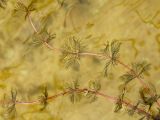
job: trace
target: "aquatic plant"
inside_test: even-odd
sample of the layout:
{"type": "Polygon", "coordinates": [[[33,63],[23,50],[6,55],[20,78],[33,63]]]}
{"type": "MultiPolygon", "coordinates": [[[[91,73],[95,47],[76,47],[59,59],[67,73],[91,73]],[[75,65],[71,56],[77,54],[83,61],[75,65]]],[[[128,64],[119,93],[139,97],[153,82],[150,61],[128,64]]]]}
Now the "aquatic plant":
{"type": "MultiPolygon", "coordinates": [[[[40,111],[45,110],[50,104],[50,102],[54,102],[56,98],[64,96],[68,96],[70,101],[74,104],[82,100],[87,99],[90,103],[95,102],[100,97],[101,97],[114,103],[115,107],[114,112],[118,112],[127,107],[127,111],[130,116],[132,116],[137,113],[140,117],[140,120],[146,119],[149,120],[160,120],[160,104],[159,100],[160,96],[156,89],[154,85],[143,78],[144,75],[149,72],[151,65],[146,61],[140,61],[136,62],[133,60],[130,66],[128,65],[120,59],[121,48],[123,44],[120,40],[116,40],[108,41],[107,42],[104,47],[100,52],[92,52],[88,51],[87,45],[84,44],[82,40],[75,36],[71,36],[59,47],[53,42],[56,38],[56,34],[49,32],[49,30],[46,26],[44,27],[38,26],[39,21],[33,20],[32,15],[34,11],[34,15],[38,10],[36,7],[37,0],[32,0],[29,4],[25,4],[25,3],[21,1],[17,1],[14,9],[12,14],[20,14],[20,13],[24,15],[24,19],[29,23],[28,29],[32,29],[33,33],[29,36],[32,36],[32,44],[34,44],[34,47],[43,45],[50,50],[56,52],[52,54],[60,53],[60,62],[64,65],[66,69],[72,69],[78,72],[81,66],[81,60],[84,57],[89,57],[99,59],[97,60],[102,61],[105,63],[100,67],[104,70],[98,72],[102,73],[101,76],[108,78],[110,69],[112,66],[115,70],[120,64],[128,72],[124,72],[119,78],[124,83],[120,86],[121,88],[117,97],[108,95],[109,91],[108,90],[108,94],[102,91],[101,90],[102,86],[101,85],[101,80],[96,78],[96,80],[91,80],[88,82],[88,86],[81,87],[80,80],[76,79],[72,82],[67,82],[64,88],[61,92],[51,95],[48,91],[48,87],[46,85],[43,89],[40,95],[35,100],[27,101],[18,99],[18,92],[15,90],[11,90],[11,97],[7,99],[6,94],[1,102],[4,108],[3,117],[7,119],[13,119],[16,115],[16,105],[32,105],[36,104],[41,105],[40,111]],[[127,98],[128,94],[128,87],[130,83],[135,80],[138,80],[141,86],[138,93],[140,97],[137,99],[136,104],[127,98]]],[[[57,0],[58,4],[61,7],[68,4],[65,0],[61,1],[57,0]]],[[[0,7],[4,8],[4,5],[8,5],[2,0],[0,3],[0,7]]],[[[82,0],[77,0],[75,4],[84,4],[82,0]]],[[[65,11],[68,12],[68,9],[65,11]]]]}

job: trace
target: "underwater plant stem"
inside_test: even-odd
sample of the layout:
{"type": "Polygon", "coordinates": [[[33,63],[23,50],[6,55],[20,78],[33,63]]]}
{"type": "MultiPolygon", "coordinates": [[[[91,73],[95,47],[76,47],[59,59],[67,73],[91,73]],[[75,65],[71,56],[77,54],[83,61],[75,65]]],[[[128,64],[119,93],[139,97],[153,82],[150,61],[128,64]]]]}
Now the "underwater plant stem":
{"type": "Polygon", "coordinates": [[[135,71],[132,69],[130,67],[119,60],[116,60],[118,63],[127,69],[133,72],[136,76],[136,77],[145,88],[149,88],[149,87],[142,79],[137,76],[139,75],[136,75],[135,71]]]}
{"type": "Polygon", "coordinates": [[[31,25],[34,31],[38,34],[38,31],[33,23],[33,22],[30,15],[28,15],[29,22],[31,25]]]}
{"type": "MultiPolygon", "coordinates": [[[[105,57],[109,58],[110,58],[110,57],[103,54],[98,53],[86,52],[80,52],[79,54],[78,52],[79,55],[84,56],[89,56],[100,57],[107,58],[105,57]]],[[[47,40],[44,40],[44,42],[45,46],[51,50],[56,50],[60,52],[64,52],[65,51],[59,48],[56,48],[50,45],[45,41],[47,40]]],[[[30,15],[28,15],[29,22],[31,25],[34,31],[34,32],[38,34],[39,33],[32,20],[30,15]]],[[[131,68],[127,67],[127,65],[123,64],[122,64],[123,63],[119,61],[119,64],[120,62],[123,66],[129,69],[131,68]]],[[[72,52],[69,53],[73,54],[78,54],[72,52]]]]}
{"type": "MultiPolygon", "coordinates": [[[[82,56],[88,56],[99,57],[107,59],[111,59],[111,57],[103,54],[101,53],[86,52],[82,52],[78,53],[78,54],[82,56]]],[[[60,48],[55,48],[57,47],[52,46],[49,44],[48,44],[47,40],[43,40],[45,46],[51,50],[62,53],[63,51],[64,53],[64,50],[60,48]]],[[[30,15],[28,15],[29,22],[31,25],[33,29],[36,34],[40,34],[39,33],[37,29],[34,24],[30,15]]],[[[125,64],[121,61],[117,59],[116,62],[121,65],[125,68],[131,71],[132,71],[136,74],[134,70],[127,65],[125,64]]],[[[142,79],[137,76],[139,75],[136,75],[136,77],[145,88],[149,88],[149,87],[142,79]]],[[[160,101],[156,100],[158,101],[156,101],[158,106],[160,107],[160,101]]],[[[77,53],[71,52],[69,53],[73,54],[77,54],[77,53]]]]}
{"type": "MultiPolygon", "coordinates": [[[[28,15],[29,22],[31,25],[33,29],[36,34],[39,34],[38,30],[35,26],[30,15],[28,15]]],[[[59,51],[59,52],[62,51],[58,48],[56,48],[48,44],[46,40],[43,40],[45,46],[48,48],[52,50],[59,51]]]]}
{"type": "MultiPolygon", "coordinates": [[[[98,96],[100,96],[114,103],[115,103],[117,102],[119,98],[115,97],[105,94],[102,93],[97,91],[91,90],[85,88],[83,89],[75,89],[67,91],[62,92],[54,95],[47,98],[47,101],[49,101],[57,98],[61,96],[63,96],[67,94],[71,94],[73,92],[82,93],[86,92],[90,92],[97,95],[98,96]]],[[[23,102],[25,101],[16,101],[16,104],[29,105],[37,104],[41,104],[40,100],[38,98],[37,100],[29,101],[23,102]]],[[[141,113],[148,117],[149,116],[151,116],[149,113],[144,110],[140,108],[136,108],[136,111],[139,113],[141,113]]],[[[134,108],[135,106],[129,102],[128,101],[124,101],[123,99],[122,104],[131,108],[134,108]]]]}

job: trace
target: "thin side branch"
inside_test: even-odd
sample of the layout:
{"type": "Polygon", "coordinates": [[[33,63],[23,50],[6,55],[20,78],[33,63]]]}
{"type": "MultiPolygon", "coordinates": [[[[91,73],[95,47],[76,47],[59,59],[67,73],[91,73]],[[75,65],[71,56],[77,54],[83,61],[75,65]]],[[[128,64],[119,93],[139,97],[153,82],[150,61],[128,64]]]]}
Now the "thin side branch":
{"type": "MultiPolygon", "coordinates": [[[[99,57],[105,59],[111,59],[111,56],[108,56],[104,54],[100,53],[85,52],[82,52],[78,53],[79,55],[84,56],[99,57]]],[[[135,73],[136,77],[139,81],[144,87],[149,88],[149,86],[139,77],[138,76],[137,74],[136,76],[136,72],[131,68],[130,67],[119,60],[116,60],[117,63],[121,65],[128,70],[133,71],[135,73]]],[[[59,48],[57,48],[53,46],[52,46],[49,44],[48,44],[47,40],[45,40],[43,41],[45,46],[51,50],[59,52],[64,52],[64,50],[59,48]]],[[[34,32],[38,34],[39,33],[32,20],[30,15],[28,15],[29,22],[31,25],[34,31],[34,32]]],[[[157,100],[157,104],[160,108],[160,102],[158,101],[157,100]]],[[[71,54],[78,54],[73,52],[72,52],[71,54]]]]}
{"type": "MultiPolygon", "coordinates": [[[[70,94],[74,91],[74,92],[81,93],[90,92],[96,95],[104,98],[114,103],[119,99],[116,97],[111,96],[106,94],[103,94],[103,93],[92,90],[86,89],[88,88],[81,89],[77,88],[79,89],[75,89],[67,91],[62,92],[48,97],[47,100],[48,101],[50,101],[57,98],[65,95],[70,94]]],[[[41,102],[38,98],[37,100],[29,101],[18,101],[18,100],[14,103],[17,105],[30,105],[37,104],[41,104],[41,102]]],[[[148,117],[148,116],[151,117],[151,115],[149,113],[144,110],[140,108],[136,108],[137,113],[140,113],[148,117]]],[[[124,101],[123,99],[122,104],[128,107],[133,108],[134,106],[134,105],[127,101],[124,101]]],[[[1,101],[1,103],[10,103],[6,101],[5,101],[1,101]]],[[[11,100],[10,102],[12,102],[11,100]]]]}

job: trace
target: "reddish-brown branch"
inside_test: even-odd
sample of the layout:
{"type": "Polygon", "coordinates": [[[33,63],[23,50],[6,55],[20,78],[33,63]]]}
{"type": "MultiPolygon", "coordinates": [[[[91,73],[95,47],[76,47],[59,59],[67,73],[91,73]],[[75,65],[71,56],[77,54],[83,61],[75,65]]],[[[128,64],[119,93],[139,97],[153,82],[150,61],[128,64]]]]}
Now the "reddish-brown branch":
{"type": "MultiPolygon", "coordinates": [[[[92,94],[96,94],[96,95],[104,98],[114,103],[115,103],[119,100],[118,99],[117,97],[110,96],[106,94],[103,94],[103,93],[92,90],[90,90],[85,88],[83,89],[74,89],[69,91],[65,91],[54,95],[47,98],[47,101],[50,101],[59,97],[63,96],[67,94],[72,94],[74,92],[82,93],[87,92],[91,92],[92,94]]],[[[40,100],[38,98],[37,100],[29,101],[23,102],[25,101],[16,101],[17,106],[19,104],[26,105],[41,104],[40,100]]],[[[148,116],[151,117],[151,115],[143,109],[139,108],[136,108],[136,110],[137,112],[142,114],[146,116],[147,118],[148,116]]],[[[123,100],[122,103],[124,105],[132,109],[132,108],[136,107],[134,105],[127,101],[123,100]]]]}
{"type": "MultiPolygon", "coordinates": [[[[59,97],[69,94],[72,94],[73,92],[82,93],[89,92],[93,94],[96,94],[98,96],[105,98],[105,99],[110,101],[114,103],[116,103],[119,99],[119,98],[108,95],[101,92],[95,91],[96,90],[91,90],[86,88],[82,89],[78,88],[80,89],[74,89],[62,92],[59,93],[51,96],[47,97],[47,100],[48,102],[59,97]]],[[[27,101],[20,101],[16,100],[15,105],[28,105],[41,104],[41,100],[39,99],[35,99],[37,100],[27,101]]],[[[137,112],[142,114],[146,116],[147,118],[148,116],[151,117],[151,115],[143,109],[139,108],[136,108],[136,110],[137,112]]],[[[122,101],[121,101],[123,105],[124,105],[132,109],[132,108],[136,107],[132,104],[130,104],[132,103],[124,100],[122,101]]],[[[13,101],[1,101],[1,104],[8,104],[13,103],[13,101]]]]}
{"type": "MultiPolygon", "coordinates": [[[[81,53],[83,52],[79,53],[78,52],[79,55],[84,56],[91,56],[105,58],[110,58],[108,59],[112,58],[109,56],[107,56],[103,54],[99,53],[85,52],[81,53]]],[[[65,50],[58,48],[54,47],[50,45],[44,40],[44,45],[51,50],[58,51],[58,52],[62,52],[65,50]]],[[[119,60],[117,60],[117,64],[118,63],[127,69],[134,72],[134,70],[127,65],[122,62],[119,60]]],[[[29,16],[28,15],[29,21],[35,33],[36,32],[38,35],[38,31],[32,21],[31,17],[29,16]]],[[[148,88],[149,87],[142,79],[137,76],[137,78],[144,87],[148,88]]],[[[158,106],[160,107],[160,103],[157,101],[158,106]]],[[[77,54],[78,53],[71,53],[73,54],[77,54]]]]}
{"type": "MultiPolygon", "coordinates": [[[[111,59],[111,57],[103,54],[102,53],[98,53],[86,52],[80,52],[82,53],[78,53],[79,55],[84,56],[88,56],[99,57],[107,59],[111,59]]],[[[122,62],[123,61],[117,60],[116,61],[117,63],[121,65],[125,68],[130,71],[133,71],[135,73],[136,77],[144,87],[149,88],[149,87],[142,79],[137,76],[139,75],[136,75],[135,71],[127,65],[122,62]]],[[[45,39],[44,41],[43,41],[45,46],[51,50],[59,52],[64,52],[64,50],[59,48],[57,48],[53,46],[52,46],[49,44],[48,43],[45,39]]],[[[34,31],[34,32],[38,34],[38,31],[33,23],[32,19],[31,18],[29,14],[28,16],[29,22],[31,25],[34,31]]],[[[157,104],[160,108],[160,102],[158,101],[157,100],[157,104]]],[[[70,52],[72,53],[70,54],[77,54],[77,53],[70,52]]]]}

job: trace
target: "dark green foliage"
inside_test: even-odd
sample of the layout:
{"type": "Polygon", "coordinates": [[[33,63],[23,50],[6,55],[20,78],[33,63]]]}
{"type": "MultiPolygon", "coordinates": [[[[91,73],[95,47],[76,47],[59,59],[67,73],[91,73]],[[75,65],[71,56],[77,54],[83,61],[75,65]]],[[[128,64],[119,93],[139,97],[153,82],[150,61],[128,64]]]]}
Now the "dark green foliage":
{"type": "Polygon", "coordinates": [[[134,70],[138,77],[142,77],[143,74],[148,72],[148,71],[150,68],[150,64],[145,61],[141,61],[143,62],[140,62],[132,64],[132,69],[134,70]]]}
{"type": "Polygon", "coordinates": [[[44,110],[48,104],[47,99],[48,101],[48,94],[47,87],[44,87],[44,89],[41,96],[39,97],[40,103],[41,103],[43,107],[42,106],[41,110],[44,110]]]}
{"type": "Polygon", "coordinates": [[[5,9],[7,4],[7,0],[0,0],[0,8],[1,8],[5,9]]]}
{"type": "Polygon", "coordinates": [[[114,66],[116,64],[116,60],[117,60],[119,56],[119,52],[121,44],[121,43],[117,41],[113,41],[112,43],[111,41],[111,61],[114,66]]]}
{"type": "Polygon", "coordinates": [[[147,110],[150,110],[152,106],[160,97],[157,93],[155,88],[152,84],[152,87],[148,88],[141,88],[139,91],[140,96],[143,104],[148,105],[149,105],[149,109],[147,110]]]}
{"type": "Polygon", "coordinates": [[[95,102],[97,99],[97,97],[95,93],[91,92],[88,92],[88,90],[86,95],[85,95],[87,99],[88,101],[89,99],[89,103],[95,102]]]}
{"type": "Polygon", "coordinates": [[[116,105],[114,111],[115,112],[117,112],[121,110],[122,109],[122,105],[123,97],[121,96],[119,96],[119,98],[116,103],[116,105]]]}
{"type": "Polygon", "coordinates": [[[5,99],[7,98],[4,98],[5,102],[3,105],[4,109],[5,109],[4,113],[4,117],[7,118],[14,118],[15,117],[16,109],[16,103],[17,95],[17,91],[11,90],[11,98],[8,102],[8,100],[5,99]]]}
{"type": "Polygon", "coordinates": [[[29,5],[26,5],[20,1],[17,1],[15,8],[13,12],[13,14],[24,13],[25,15],[25,19],[27,19],[27,18],[31,12],[35,11],[36,10],[34,5],[36,1],[37,0],[32,0],[29,5]]]}
{"type": "Polygon", "coordinates": [[[107,44],[106,44],[104,49],[103,52],[105,54],[107,62],[106,63],[104,69],[104,75],[107,76],[108,74],[108,69],[110,65],[111,65],[115,66],[117,63],[118,57],[119,59],[119,54],[121,43],[119,41],[115,40],[110,43],[108,41],[107,44]]]}
{"type": "MultiPolygon", "coordinates": [[[[48,96],[48,90],[45,86],[41,94],[38,99],[31,101],[17,101],[17,92],[12,90],[11,93],[11,100],[8,101],[4,100],[4,106],[6,110],[5,112],[5,116],[11,116],[10,118],[14,117],[16,110],[16,104],[30,104],[41,103],[42,107],[41,110],[44,110],[47,106],[50,99],[56,98],[64,95],[68,95],[71,102],[75,103],[81,100],[82,96],[87,98],[90,103],[96,101],[99,95],[100,96],[115,102],[116,100],[114,112],[119,112],[123,107],[123,105],[126,105],[128,110],[128,114],[132,116],[137,111],[142,118],[140,120],[146,119],[148,120],[152,118],[154,120],[160,120],[160,113],[156,114],[157,115],[152,115],[151,107],[160,97],[157,93],[155,88],[152,84],[149,88],[144,88],[140,89],[139,93],[141,98],[142,99],[135,104],[137,105],[132,105],[132,103],[126,101],[126,89],[128,83],[136,78],[142,79],[144,73],[147,73],[150,68],[150,64],[144,61],[142,62],[133,63],[131,69],[124,63],[119,60],[119,55],[121,44],[119,41],[115,40],[111,42],[107,42],[104,49],[103,48],[103,53],[97,54],[99,53],[84,52],[85,47],[80,40],[75,37],[71,37],[67,41],[62,48],[54,47],[50,47],[49,43],[56,37],[55,34],[52,34],[47,31],[47,26],[52,26],[53,17],[54,15],[55,20],[62,20],[55,17],[58,17],[57,13],[59,9],[57,10],[56,6],[51,6],[50,5],[51,1],[53,4],[55,1],[50,0],[46,3],[41,1],[41,2],[47,4],[42,7],[40,7],[42,11],[49,3],[49,8],[45,9],[42,13],[44,16],[42,14],[42,20],[45,25],[41,26],[36,26],[32,20],[31,13],[36,10],[35,4],[37,0],[28,0],[32,2],[28,4],[25,3],[28,1],[24,1],[20,0],[22,1],[18,1],[14,10],[14,14],[22,13],[25,17],[25,19],[29,19],[30,24],[29,28],[32,28],[35,33],[33,34],[31,43],[28,43],[37,47],[43,44],[52,50],[57,50],[58,52],[62,52],[62,60],[67,68],[71,67],[75,70],[79,70],[80,64],[80,60],[81,56],[91,56],[97,59],[101,60],[101,58],[105,58],[104,75],[107,76],[108,72],[110,66],[116,66],[119,62],[124,68],[128,68],[126,69],[130,70],[120,77],[124,82],[123,86],[118,97],[111,96],[104,94],[100,92],[101,87],[100,80],[93,81],[89,82],[89,88],[80,88],[79,82],[80,81],[76,80],[71,83],[67,84],[67,89],[57,94],[52,96],[48,96]],[[143,104],[144,109],[141,110],[141,104],[143,104]],[[149,111],[146,112],[146,109],[149,105],[149,111]],[[48,9],[54,7],[50,12],[48,9]],[[47,10],[48,14],[46,16],[45,14],[47,10]]],[[[83,8],[91,11],[93,10],[88,9],[86,5],[89,4],[89,0],[57,0],[61,7],[64,7],[66,12],[65,17],[65,25],[67,17],[73,17],[76,13],[80,13],[80,5],[85,5],[83,8]]],[[[5,8],[7,0],[0,0],[0,7],[5,8]]],[[[85,23],[86,27],[95,25],[93,23],[85,23]]],[[[54,86],[58,86],[63,87],[56,81],[54,86]]],[[[89,33],[89,38],[93,39],[92,34],[93,33],[89,33]]],[[[7,31],[11,30],[9,25],[9,30],[7,27],[7,31]]],[[[20,34],[22,32],[22,28],[19,31],[20,34]]],[[[73,20],[69,21],[73,24],[73,20]]],[[[54,29],[57,25],[53,25],[54,29]]],[[[85,16],[90,14],[84,14],[85,16]]],[[[60,34],[61,32],[56,31],[60,34]]],[[[94,76],[89,76],[90,78],[94,76]]],[[[27,28],[25,27],[24,31],[27,28]]],[[[57,75],[59,74],[54,73],[57,75]]],[[[60,22],[54,22],[59,23],[60,22]]],[[[67,31],[64,32],[67,33],[67,31]]],[[[74,19],[77,20],[79,19],[74,19]]],[[[81,25],[80,28],[81,30],[81,25]]]]}
{"type": "Polygon", "coordinates": [[[96,92],[100,90],[101,89],[101,85],[99,80],[94,80],[96,81],[90,81],[89,84],[89,89],[94,90],[96,92]]]}
{"type": "Polygon", "coordinates": [[[80,53],[83,52],[83,51],[85,47],[81,42],[81,41],[75,38],[76,37],[71,37],[65,44],[63,47],[64,48],[62,56],[62,60],[65,64],[66,68],[72,67],[74,70],[79,70],[80,64],[80,53]]]}
{"type": "Polygon", "coordinates": [[[76,103],[76,102],[80,101],[82,96],[80,91],[78,91],[79,89],[78,90],[79,86],[79,82],[80,81],[76,80],[75,81],[74,80],[72,84],[67,84],[67,86],[66,86],[70,93],[69,96],[70,100],[72,103],[76,103]]]}
{"type": "Polygon", "coordinates": [[[101,85],[99,80],[95,80],[97,81],[90,81],[89,84],[89,90],[90,90],[92,91],[87,91],[87,94],[85,95],[89,101],[91,103],[96,101],[97,99],[96,92],[97,92],[101,89],[101,85]],[[94,91],[94,92],[93,93],[93,91],[94,91]]]}
{"type": "Polygon", "coordinates": [[[107,44],[105,44],[105,49],[104,47],[103,52],[107,55],[109,55],[110,48],[110,44],[107,40],[107,44]]]}
{"type": "Polygon", "coordinates": [[[109,62],[106,62],[104,69],[104,76],[108,76],[108,69],[111,63],[111,61],[107,61],[109,62]]]}
{"type": "Polygon", "coordinates": [[[49,33],[46,29],[43,29],[43,30],[38,33],[39,34],[36,33],[33,35],[31,44],[35,46],[40,46],[45,42],[47,42],[48,43],[56,37],[56,34],[49,33]]]}
{"type": "Polygon", "coordinates": [[[126,87],[125,85],[121,91],[120,90],[120,95],[118,97],[118,101],[117,99],[116,105],[114,111],[114,112],[118,112],[122,109],[123,105],[123,102],[126,91],[126,87]]]}
{"type": "Polygon", "coordinates": [[[142,62],[133,63],[132,66],[131,70],[127,72],[123,75],[120,77],[125,83],[126,84],[127,84],[131,81],[136,78],[141,78],[145,72],[146,74],[150,68],[150,64],[149,64],[145,61],[144,61],[142,62]]]}
{"type": "Polygon", "coordinates": [[[140,101],[138,101],[137,104],[130,109],[128,110],[128,114],[131,116],[133,116],[138,107],[140,103],[140,101]]]}

